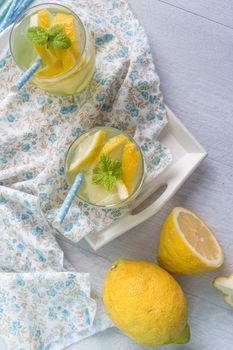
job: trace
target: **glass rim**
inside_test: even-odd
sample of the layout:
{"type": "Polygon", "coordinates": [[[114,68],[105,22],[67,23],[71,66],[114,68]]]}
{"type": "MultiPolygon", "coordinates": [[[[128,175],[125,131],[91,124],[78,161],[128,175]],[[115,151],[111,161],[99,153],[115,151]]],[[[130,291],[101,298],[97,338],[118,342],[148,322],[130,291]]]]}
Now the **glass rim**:
{"type": "MultiPolygon", "coordinates": [[[[80,55],[80,59],[81,59],[86,49],[87,43],[87,33],[86,28],[79,16],[72,10],[70,9],[66,6],[55,3],[53,3],[47,2],[49,3],[38,4],[31,7],[30,7],[21,13],[21,14],[15,22],[12,28],[11,29],[9,39],[9,44],[10,52],[17,66],[24,72],[26,71],[22,66],[18,64],[13,53],[12,44],[13,38],[12,40],[13,34],[13,33],[16,27],[27,15],[31,14],[36,11],[37,8],[41,8],[58,7],[63,8],[65,9],[73,15],[79,24],[80,24],[84,34],[84,43],[82,51],[80,55]]],[[[36,77],[38,80],[38,78],[42,81],[47,81],[51,82],[51,80],[55,81],[60,79],[64,77],[67,78],[71,75],[73,74],[74,67],[75,68],[79,68],[79,60],[77,60],[77,62],[71,67],[64,72],[55,75],[50,77],[51,76],[45,77],[36,77]]]]}
{"type": "Polygon", "coordinates": [[[69,183],[67,177],[66,172],[67,174],[67,159],[70,151],[72,147],[77,140],[84,135],[89,133],[92,131],[99,129],[112,129],[120,132],[127,136],[136,146],[140,153],[140,155],[142,163],[141,177],[138,185],[134,191],[129,197],[122,201],[116,204],[103,205],[94,203],[82,198],[78,195],[78,191],[75,196],[81,201],[86,203],[91,206],[100,208],[105,209],[116,209],[124,207],[128,205],[134,199],[138,196],[141,191],[145,178],[145,172],[146,168],[145,163],[145,159],[140,146],[138,144],[134,139],[133,137],[129,135],[126,131],[119,129],[115,127],[107,126],[97,126],[92,128],[91,128],[87,131],[85,131],[77,137],[75,139],[70,145],[66,153],[65,158],[65,177],[67,182],[69,183]]]}

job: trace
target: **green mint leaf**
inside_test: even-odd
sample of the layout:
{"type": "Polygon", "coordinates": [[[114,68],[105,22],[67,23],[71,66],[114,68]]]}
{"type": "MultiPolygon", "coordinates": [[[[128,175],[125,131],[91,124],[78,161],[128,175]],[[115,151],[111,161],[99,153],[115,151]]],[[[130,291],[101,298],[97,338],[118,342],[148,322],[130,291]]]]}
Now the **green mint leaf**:
{"type": "Polygon", "coordinates": [[[97,168],[94,168],[93,172],[92,181],[96,184],[102,184],[104,180],[104,175],[101,170],[102,169],[100,169],[96,167],[97,168]]]}
{"type": "Polygon", "coordinates": [[[49,41],[49,46],[52,48],[65,49],[69,49],[67,48],[71,47],[71,42],[69,38],[63,33],[59,33],[59,34],[55,36],[52,40],[49,41]]]}
{"type": "Polygon", "coordinates": [[[28,33],[27,35],[30,41],[31,40],[33,43],[43,45],[47,43],[48,37],[48,32],[45,28],[33,26],[28,28],[28,33]]]}
{"type": "Polygon", "coordinates": [[[112,162],[110,157],[108,156],[110,155],[103,153],[105,154],[102,154],[100,159],[101,161],[101,168],[104,169],[102,170],[106,172],[110,170],[112,162]]]}
{"type": "Polygon", "coordinates": [[[116,160],[112,162],[112,171],[114,175],[116,178],[117,179],[121,178],[122,172],[121,162],[117,160],[116,160]]]}
{"type": "Polygon", "coordinates": [[[53,26],[49,29],[48,28],[48,33],[49,39],[53,39],[54,38],[59,34],[60,34],[62,30],[62,26],[58,24],[53,26]]]}
{"type": "Polygon", "coordinates": [[[116,177],[109,174],[108,174],[106,175],[105,175],[103,184],[105,188],[109,191],[112,191],[116,184],[116,177]]]}
{"type": "Polygon", "coordinates": [[[121,167],[121,163],[117,160],[114,160],[114,161],[110,158],[108,154],[102,154],[100,160],[99,164],[93,170],[92,179],[93,183],[103,185],[108,191],[112,191],[116,184],[117,178],[118,180],[121,176],[122,171],[121,167]]]}

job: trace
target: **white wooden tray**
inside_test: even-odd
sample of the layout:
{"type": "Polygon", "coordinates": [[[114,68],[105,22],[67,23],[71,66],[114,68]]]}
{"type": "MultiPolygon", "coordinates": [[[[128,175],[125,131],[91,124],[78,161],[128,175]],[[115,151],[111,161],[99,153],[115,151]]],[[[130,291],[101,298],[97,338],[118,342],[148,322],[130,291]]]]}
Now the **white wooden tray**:
{"type": "Polygon", "coordinates": [[[94,250],[97,250],[121,235],[149,218],[158,212],[178,190],[185,181],[197,167],[207,154],[203,148],[183,125],[170,109],[167,107],[168,120],[168,124],[160,134],[159,137],[160,142],[171,149],[173,157],[171,165],[155,179],[153,183],[147,184],[140,195],[135,201],[131,212],[118,221],[102,231],[89,234],[86,238],[87,241],[94,250]],[[152,194],[160,189],[161,187],[165,188],[162,194],[151,204],[146,208],[134,215],[135,208],[141,204],[152,194]]]}
{"type": "MultiPolygon", "coordinates": [[[[102,231],[89,234],[86,238],[87,241],[95,251],[110,242],[132,228],[146,220],[158,212],[176,192],[204,158],[207,154],[203,148],[177,118],[171,110],[167,108],[169,122],[159,136],[159,140],[172,151],[173,161],[171,165],[151,183],[147,184],[140,195],[135,201],[131,212],[118,221],[102,231]],[[152,194],[165,185],[167,187],[162,194],[150,205],[147,208],[136,214],[132,212],[152,194]]],[[[0,34],[0,54],[8,47],[9,35],[11,28],[11,26],[0,34]]],[[[63,236],[59,235],[59,239],[68,240],[63,236]]]]}

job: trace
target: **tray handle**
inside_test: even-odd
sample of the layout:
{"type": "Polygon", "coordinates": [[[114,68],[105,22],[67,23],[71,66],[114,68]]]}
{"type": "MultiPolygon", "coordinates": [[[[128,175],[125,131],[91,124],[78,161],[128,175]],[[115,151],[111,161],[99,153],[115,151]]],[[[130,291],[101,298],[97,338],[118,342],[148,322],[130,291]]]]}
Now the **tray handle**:
{"type": "Polygon", "coordinates": [[[158,186],[156,192],[155,190],[155,194],[161,187],[166,186],[166,187],[162,194],[151,204],[144,209],[139,212],[135,214],[131,214],[125,217],[125,223],[128,227],[127,230],[131,228],[130,226],[135,226],[146,220],[160,211],[161,208],[169,201],[176,191],[177,191],[179,182],[177,178],[170,178],[169,181],[164,181],[158,186]],[[132,221],[133,221],[133,225],[132,225],[132,221]]]}
{"type": "Polygon", "coordinates": [[[125,217],[124,225],[127,225],[127,230],[134,226],[135,226],[146,220],[157,213],[171,198],[175,194],[185,181],[188,177],[190,175],[189,168],[195,161],[196,164],[194,170],[200,162],[207,154],[192,153],[192,154],[187,155],[177,163],[176,170],[171,165],[169,173],[165,172],[161,177],[157,189],[161,188],[162,186],[166,185],[167,187],[160,197],[156,199],[153,203],[140,212],[135,215],[131,214],[125,217]],[[182,181],[179,180],[182,178],[182,181]]]}

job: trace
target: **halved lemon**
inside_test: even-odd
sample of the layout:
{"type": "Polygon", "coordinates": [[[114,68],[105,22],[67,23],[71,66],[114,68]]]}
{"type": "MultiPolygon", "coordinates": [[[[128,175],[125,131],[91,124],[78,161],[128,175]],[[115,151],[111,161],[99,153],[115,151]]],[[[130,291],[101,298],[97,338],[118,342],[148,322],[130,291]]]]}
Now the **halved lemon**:
{"type": "Polygon", "coordinates": [[[128,142],[124,147],[122,155],[122,178],[127,189],[130,194],[132,191],[132,187],[136,172],[140,156],[140,154],[136,147],[136,145],[132,142],[128,142]]]}
{"type": "Polygon", "coordinates": [[[231,276],[225,277],[220,277],[216,278],[213,282],[214,287],[221,291],[224,295],[224,301],[230,305],[232,308],[233,306],[233,274],[229,275],[231,276]]]}
{"type": "Polygon", "coordinates": [[[161,265],[166,269],[171,272],[182,274],[191,274],[216,269],[222,265],[224,260],[224,255],[222,250],[213,233],[207,225],[195,214],[189,210],[181,207],[175,207],[164,223],[160,236],[158,252],[158,259],[161,265]]]}
{"type": "Polygon", "coordinates": [[[127,188],[122,180],[117,180],[116,182],[116,186],[118,193],[119,197],[121,200],[125,200],[129,197],[129,193],[127,189],[127,188]]]}
{"type": "Polygon", "coordinates": [[[74,172],[76,172],[87,163],[93,158],[94,159],[98,151],[99,151],[105,137],[105,131],[101,129],[100,129],[93,135],[84,135],[84,137],[83,141],[80,137],[80,143],[77,148],[69,168],[69,171],[74,172]]]}

